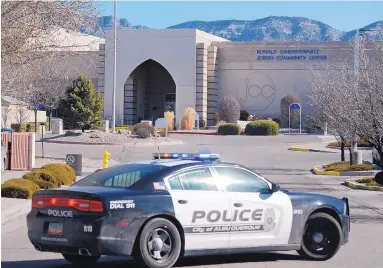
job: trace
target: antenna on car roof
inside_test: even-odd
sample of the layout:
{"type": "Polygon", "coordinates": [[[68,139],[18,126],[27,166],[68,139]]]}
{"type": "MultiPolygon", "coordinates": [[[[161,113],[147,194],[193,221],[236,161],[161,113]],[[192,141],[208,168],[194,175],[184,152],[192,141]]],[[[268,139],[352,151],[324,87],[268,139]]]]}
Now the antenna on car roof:
{"type": "Polygon", "coordinates": [[[158,159],[162,159],[160,157],[160,151],[159,146],[157,146],[158,148],[158,159]]]}

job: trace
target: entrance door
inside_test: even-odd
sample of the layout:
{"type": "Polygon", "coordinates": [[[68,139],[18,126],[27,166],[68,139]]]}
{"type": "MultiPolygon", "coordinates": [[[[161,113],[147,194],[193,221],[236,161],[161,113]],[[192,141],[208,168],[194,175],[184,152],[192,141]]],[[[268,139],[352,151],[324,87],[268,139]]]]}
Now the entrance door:
{"type": "Polygon", "coordinates": [[[227,249],[229,239],[229,232],[224,228],[230,228],[230,216],[231,212],[230,203],[227,193],[223,192],[218,189],[210,171],[208,168],[195,168],[172,176],[166,180],[167,187],[172,198],[176,217],[183,227],[185,235],[185,250],[227,249]]]}
{"type": "Polygon", "coordinates": [[[214,167],[220,177],[219,181],[225,184],[225,188],[230,198],[232,210],[232,223],[229,241],[229,248],[258,247],[264,246],[287,245],[290,234],[292,223],[292,216],[293,214],[291,201],[285,193],[281,192],[270,192],[270,184],[260,177],[246,169],[234,167],[214,167]]]}

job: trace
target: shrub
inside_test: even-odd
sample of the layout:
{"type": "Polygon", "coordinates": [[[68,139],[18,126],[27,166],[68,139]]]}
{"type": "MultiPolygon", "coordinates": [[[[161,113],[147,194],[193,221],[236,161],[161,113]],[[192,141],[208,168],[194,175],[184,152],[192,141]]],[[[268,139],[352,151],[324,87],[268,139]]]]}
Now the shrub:
{"type": "Polygon", "coordinates": [[[69,130],[70,131],[66,131],[64,135],[65,136],[81,136],[82,134],[82,133],[69,130]]]}
{"type": "Polygon", "coordinates": [[[338,172],[347,171],[370,171],[373,169],[371,165],[366,164],[354,165],[350,165],[350,162],[348,161],[339,161],[341,162],[336,162],[325,165],[323,167],[325,171],[334,171],[338,172]]]}
{"type": "Polygon", "coordinates": [[[30,189],[33,193],[39,190],[40,190],[40,188],[37,184],[32,181],[27,180],[20,178],[12,178],[14,179],[10,179],[5,182],[4,183],[4,184],[9,185],[16,184],[30,189]]]}
{"type": "MultiPolygon", "coordinates": [[[[285,128],[289,127],[289,107],[292,103],[296,103],[300,104],[300,97],[296,94],[289,94],[287,95],[281,99],[280,105],[281,113],[281,127],[285,128]]],[[[299,110],[291,110],[291,127],[293,127],[297,125],[299,125],[299,110]]]]}
{"type": "Polygon", "coordinates": [[[35,169],[28,173],[24,174],[23,179],[31,180],[37,184],[42,188],[46,189],[59,187],[60,184],[55,176],[51,171],[43,169],[35,169]],[[44,181],[41,184],[40,181],[44,181]],[[49,183],[44,183],[44,182],[48,182],[49,183]]]}
{"type": "Polygon", "coordinates": [[[219,103],[218,107],[219,111],[219,116],[220,120],[226,121],[228,123],[237,123],[237,121],[240,117],[240,106],[237,100],[231,97],[224,97],[219,103]]]}
{"type": "Polygon", "coordinates": [[[374,179],[376,183],[383,185],[383,171],[379,172],[376,174],[375,175],[374,179]]]}
{"type": "Polygon", "coordinates": [[[47,164],[41,167],[41,169],[50,171],[51,173],[55,175],[55,177],[60,185],[68,185],[72,184],[73,180],[70,173],[64,165],[60,164],[56,164],[52,163],[54,164],[47,164]]]}
{"type": "Polygon", "coordinates": [[[182,120],[181,121],[181,129],[186,130],[192,130],[194,127],[195,123],[194,119],[195,113],[196,113],[194,109],[190,107],[186,108],[188,109],[185,109],[182,120]]]}
{"type": "Polygon", "coordinates": [[[226,124],[221,124],[218,129],[218,133],[222,135],[240,135],[241,131],[241,127],[237,124],[233,123],[224,123],[226,124]]]}
{"type": "Polygon", "coordinates": [[[146,128],[139,128],[136,132],[136,134],[138,137],[139,138],[145,139],[150,138],[150,130],[146,128]]]}
{"type": "Polygon", "coordinates": [[[174,112],[172,111],[168,111],[164,113],[164,119],[167,121],[168,125],[168,129],[169,131],[174,129],[174,112]]]}
{"type": "Polygon", "coordinates": [[[240,110],[240,116],[239,120],[243,121],[247,121],[249,117],[250,113],[245,110],[240,110]]]}
{"type": "Polygon", "coordinates": [[[279,125],[275,122],[271,120],[257,120],[251,122],[247,124],[245,129],[245,133],[249,135],[256,135],[263,136],[278,135],[279,133],[279,125]]]}
{"type": "Polygon", "coordinates": [[[67,164],[61,164],[68,172],[70,177],[73,182],[76,182],[76,173],[74,169],[70,166],[67,164]]]}
{"type": "Polygon", "coordinates": [[[148,123],[142,122],[143,123],[138,123],[135,125],[134,125],[133,129],[133,133],[137,134],[138,129],[144,128],[142,129],[147,129],[150,134],[153,135],[154,135],[154,130],[153,126],[149,125],[148,123]]]}
{"type": "Polygon", "coordinates": [[[16,132],[26,132],[27,124],[25,123],[13,123],[12,125],[11,123],[11,128],[16,132]]]}
{"type": "MultiPolygon", "coordinates": [[[[372,145],[368,142],[363,140],[359,140],[361,141],[358,141],[358,147],[372,147],[372,145]]],[[[334,142],[330,142],[328,145],[328,146],[333,147],[340,147],[340,142],[336,141],[334,142]]],[[[351,147],[351,143],[350,141],[346,141],[345,143],[345,147],[351,147]]]]}
{"type": "Polygon", "coordinates": [[[73,81],[71,86],[66,89],[66,98],[64,98],[60,104],[63,114],[63,118],[64,128],[70,129],[79,127],[84,128],[93,125],[97,128],[99,127],[102,121],[103,103],[103,99],[99,92],[95,91],[94,85],[91,80],[82,75],[73,81]]]}
{"type": "Polygon", "coordinates": [[[32,190],[28,188],[18,184],[2,184],[1,187],[1,196],[4,197],[10,198],[27,199],[31,199],[31,198],[33,194],[32,190]]]}
{"type": "Polygon", "coordinates": [[[356,182],[361,183],[366,183],[364,184],[370,183],[375,180],[374,179],[373,177],[364,177],[366,178],[361,178],[356,180],[356,182]]]}

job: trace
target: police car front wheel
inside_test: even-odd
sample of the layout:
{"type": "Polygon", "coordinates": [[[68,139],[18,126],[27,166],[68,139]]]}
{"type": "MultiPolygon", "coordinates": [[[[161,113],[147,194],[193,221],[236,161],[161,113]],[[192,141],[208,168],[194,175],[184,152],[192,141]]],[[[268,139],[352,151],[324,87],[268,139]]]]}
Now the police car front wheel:
{"type": "Polygon", "coordinates": [[[313,260],[326,260],[332,258],[336,254],[340,247],[342,240],[342,229],[338,221],[328,214],[324,213],[316,213],[310,216],[306,224],[302,240],[302,247],[298,252],[303,258],[313,260]]]}
{"type": "Polygon", "coordinates": [[[62,254],[63,256],[66,260],[74,265],[78,266],[81,265],[92,265],[96,263],[100,257],[101,256],[90,256],[80,255],[66,254],[62,254]]]}
{"type": "Polygon", "coordinates": [[[170,267],[174,265],[178,259],[181,251],[181,238],[177,228],[172,222],[163,218],[154,218],[145,225],[141,233],[139,240],[139,251],[134,256],[136,260],[151,268],[161,268],[170,267]]]}

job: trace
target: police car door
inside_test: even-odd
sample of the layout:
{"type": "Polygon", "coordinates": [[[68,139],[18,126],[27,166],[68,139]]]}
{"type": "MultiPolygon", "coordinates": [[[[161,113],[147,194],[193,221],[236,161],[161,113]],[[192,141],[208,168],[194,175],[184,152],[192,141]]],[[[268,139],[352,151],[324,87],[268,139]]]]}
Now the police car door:
{"type": "Polygon", "coordinates": [[[229,196],[218,188],[209,168],[194,168],[180,173],[169,176],[165,181],[167,187],[172,198],[176,217],[183,227],[185,235],[185,250],[198,250],[227,248],[229,239],[229,231],[216,233],[216,226],[223,226],[230,227],[230,220],[231,210],[229,196]]]}
{"type": "Polygon", "coordinates": [[[240,167],[227,166],[225,167],[215,167],[214,170],[219,177],[219,181],[226,190],[230,197],[232,210],[232,223],[229,241],[229,248],[253,247],[257,247],[277,245],[287,245],[291,230],[292,222],[292,205],[288,196],[281,191],[272,193],[270,192],[271,184],[256,174],[240,167]]]}

